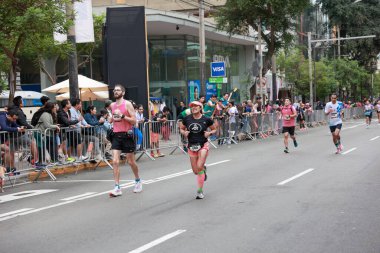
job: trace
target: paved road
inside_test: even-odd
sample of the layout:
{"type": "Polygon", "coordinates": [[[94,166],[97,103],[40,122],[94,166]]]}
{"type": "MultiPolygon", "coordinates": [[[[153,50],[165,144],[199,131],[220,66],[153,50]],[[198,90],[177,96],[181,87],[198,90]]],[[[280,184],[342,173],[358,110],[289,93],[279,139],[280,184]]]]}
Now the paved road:
{"type": "Polygon", "coordinates": [[[195,200],[196,180],[189,170],[188,158],[180,153],[152,162],[145,158],[139,164],[145,184],[143,193],[134,194],[131,187],[132,177],[130,170],[125,168],[122,172],[124,187],[123,197],[110,199],[106,192],[112,188],[112,170],[102,169],[58,178],[58,183],[49,181],[23,185],[6,189],[6,193],[0,195],[0,252],[180,252],[289,252],[293,253],[380,252],[380,183],[379,156],[380,126],[374,125],[367,130],[360,120],[344,125],[342,136],[346,154],[335,155],[329,132],[327,127],[314,128],[304,133],[298,133],[299,148],[295,149],[291,146],[289,155],[283,153],[282,139],[278,137],[252,142],[247,142],[211,151],[208,161],[209,167],[204,200],[195,200]]]}

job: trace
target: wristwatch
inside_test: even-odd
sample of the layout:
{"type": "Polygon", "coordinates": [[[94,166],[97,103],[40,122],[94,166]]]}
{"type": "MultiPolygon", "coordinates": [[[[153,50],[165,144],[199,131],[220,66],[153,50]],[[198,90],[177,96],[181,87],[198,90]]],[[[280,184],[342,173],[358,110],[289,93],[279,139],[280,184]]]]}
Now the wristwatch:
{"type": "Polygon", "coordinates": [[[121,117],[121,119],[124,119],[125,117],[124,113],[121,117]]]}

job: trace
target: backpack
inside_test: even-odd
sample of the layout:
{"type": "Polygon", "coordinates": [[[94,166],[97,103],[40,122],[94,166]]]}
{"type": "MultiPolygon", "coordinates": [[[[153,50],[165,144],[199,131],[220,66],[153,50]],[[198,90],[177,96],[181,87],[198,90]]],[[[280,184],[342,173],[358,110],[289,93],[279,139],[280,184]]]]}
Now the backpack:
{"type": "Polygon", "coordinates": [[[32,126],[36,126],[37,125],[40,118],[44,111],[40,108],[32,117],[31,124],[32,126]]]}

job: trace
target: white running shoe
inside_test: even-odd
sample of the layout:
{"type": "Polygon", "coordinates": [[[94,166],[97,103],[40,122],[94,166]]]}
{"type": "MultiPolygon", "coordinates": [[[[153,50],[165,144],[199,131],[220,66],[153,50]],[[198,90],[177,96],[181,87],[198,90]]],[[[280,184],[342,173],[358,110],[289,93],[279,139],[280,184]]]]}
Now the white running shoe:
{"type": "Polygon", "coordinates": [[[110,198],[111,197],[115,197],[123,195],[122,194],[122,192],[120,188],[116,187],[109,193],[110,198]]]}
{"type": "Polygon", "coordinates": [[[197,192],[196,199],[203,199],[204,197],[204,196],[203,192],[197,192]]]}
{"type": "Polygon", "coordinates": [[[142,190],[142,184],[141,180],[137,182],[135,182],[135,185],[133,191],[135,193],[140,193],[142,190]]]}
{"type": "Polygon", "coordinates": [[[338,146],[341,152],[344,148],[342,144],[338,144],[340,145],[338,146]]]}
{"type": "Polygon", "coordinates": [[[83,156],[83,155],[79,157],[79,161],[87,161],[89,158],[87,156],[83,156]]]}

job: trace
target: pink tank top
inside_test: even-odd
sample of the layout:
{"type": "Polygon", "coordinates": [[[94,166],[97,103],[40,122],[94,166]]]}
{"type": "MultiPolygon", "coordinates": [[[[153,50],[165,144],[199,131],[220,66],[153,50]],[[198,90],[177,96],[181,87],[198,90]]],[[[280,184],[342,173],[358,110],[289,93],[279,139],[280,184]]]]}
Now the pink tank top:
{"type": "MultiPolygon", "coordinates": [[[[132,129],[132,125],[127,121],[123,119],[119,120],[121,121],[116,121],[114,118],[113,125],[113,132],[127,132],[127,131],[132,129]]],[[[122,104],[121,105],[117,105],[116,101],[112,106],[112,114],[113,114],[118,111],[127,116],[130,117],[130,115],[126,108],[126,100],[123,100],[122,104]]]]}

